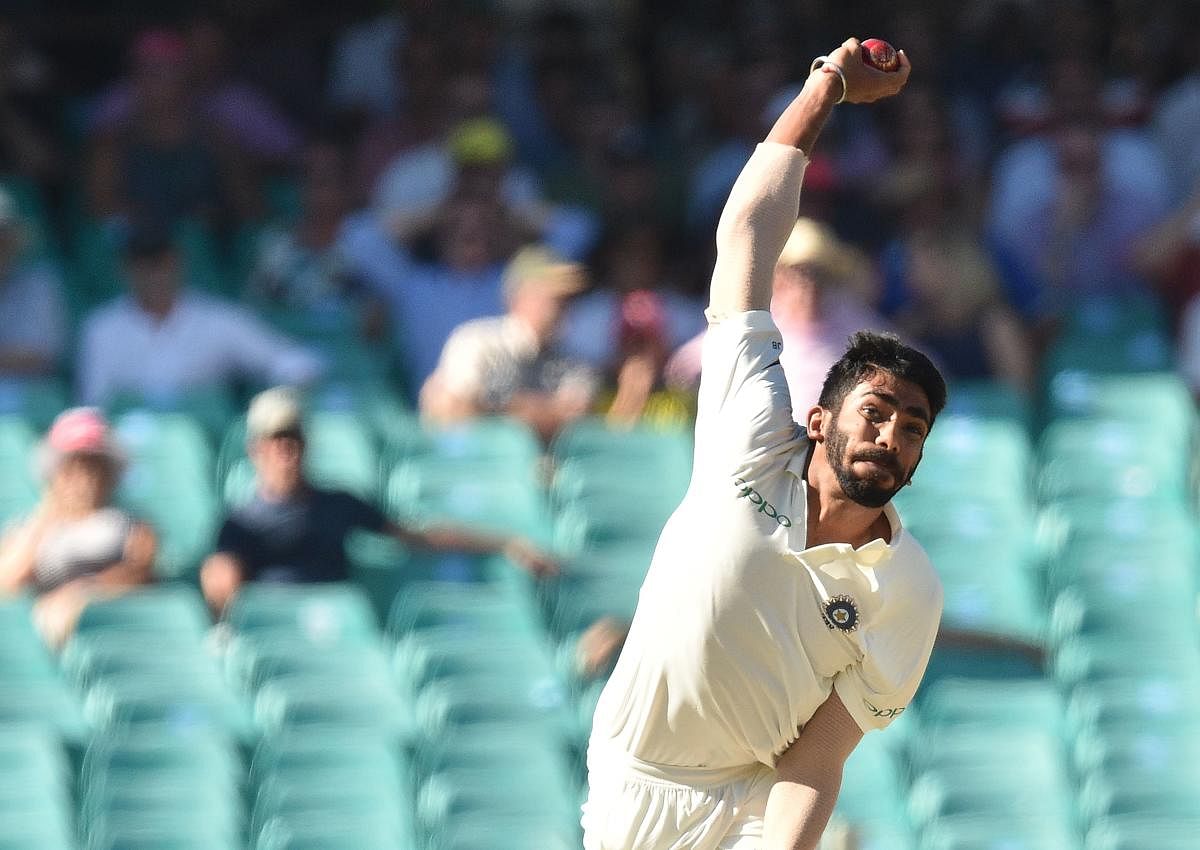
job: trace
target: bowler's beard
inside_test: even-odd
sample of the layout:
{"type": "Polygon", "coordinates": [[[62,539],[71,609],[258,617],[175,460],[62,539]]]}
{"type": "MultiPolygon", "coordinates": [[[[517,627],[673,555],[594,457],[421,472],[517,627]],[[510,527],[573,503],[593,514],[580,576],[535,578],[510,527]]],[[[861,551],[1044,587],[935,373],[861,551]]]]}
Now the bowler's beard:
{"type": "Polygon", "coordinates": [[[850,459],[846,457],[850,437],[838,427],[838,420],[836,415],[831,418],[829,435],[825,442],[827,460],[846,496],[855,503],[868,508],[883,508],[905,484],[907,479],[895,455],[883,449],[863,450],[850,459]],[[879,482],[881,475],[876,469],[864,476],[858,476],[849,468],[854,461],[878,462],[892,474],[893,486],[884,488],[879,482]]]}

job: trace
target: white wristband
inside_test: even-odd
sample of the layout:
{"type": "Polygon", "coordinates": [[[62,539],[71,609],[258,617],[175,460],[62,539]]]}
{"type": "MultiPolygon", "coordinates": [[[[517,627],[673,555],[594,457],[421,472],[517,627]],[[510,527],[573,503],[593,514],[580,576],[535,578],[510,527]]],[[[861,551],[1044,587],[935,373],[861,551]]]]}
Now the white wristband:
{"type": "Polygon", "coordinates": [[[819,69],[826,68],[832,69],[836,73],[840,80],[842,85],[842,93],[836,104],[840,104],[844,102],[847,91],[847,86],[845,74],[841,67],[826,56],[822,55],[814,59],[810,68],[810,74],[819,69]]]}

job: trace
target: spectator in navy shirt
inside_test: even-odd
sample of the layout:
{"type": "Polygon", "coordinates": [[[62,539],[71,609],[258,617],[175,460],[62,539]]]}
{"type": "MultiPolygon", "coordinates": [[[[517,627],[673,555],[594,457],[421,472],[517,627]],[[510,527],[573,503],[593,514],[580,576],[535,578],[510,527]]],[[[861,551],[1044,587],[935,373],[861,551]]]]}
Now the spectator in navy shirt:
{"type": "Polygon", "coordinates": [[[347,492],[317,488],[304,475],[304,448],[303,411],[296,393],[287,388],[274,388],[259,394],[251,404],[247,418],[248,449],[258,477],[255,497],[228,515],[219,532],[216,550],[201,568],[201,584],[205,597],[216,614],[223,612],[242,584],[249,581],[300,583],[346,581],[350,576],[344,541],[354,529],[386,534],[413,548],[481,554],[501,553],[537,577],[557,571],[555,562],[527,540],[519,537],[500,537],[455,527],[405,528],[390,520],[376,507],[347,492]]]}

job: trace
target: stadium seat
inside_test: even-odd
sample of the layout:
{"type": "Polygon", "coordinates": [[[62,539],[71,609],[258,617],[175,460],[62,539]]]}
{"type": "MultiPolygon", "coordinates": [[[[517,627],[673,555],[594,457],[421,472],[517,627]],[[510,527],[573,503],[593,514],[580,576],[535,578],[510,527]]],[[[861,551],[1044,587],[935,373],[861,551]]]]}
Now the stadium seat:
{"type": "Polygon", "coordinates": [[[59,377],[30,377],[15,381],[0,381],[0,417],[14,416],[27,421],[38,434],[47,430],[55,417],[70,404],[71,393],[65,381],[59,377]]]}
{"type": "Polygon", "coordinates": [[[237,634],[257,640],[283,638],[305,640],[314,645],[331,646],[339,644],[370,643],[378,638],[379,630],[370,601],[362,590],[349,583],[296,585],[249,584],[239,592],[229,609],[227,620],[237,634]]]}
{"type": "Polygon", "coordinates": [[[164,584],[159,586],[129,592],[117,597],[88,605],[78,623],[77,632],[82,635],[92,632],[111,631],[142,635],[167,636],[191,637],[198,641],[204,637],[210,625],[209,614],[202,598],[194,588],[178,584],[164,584]]]}
{"type": "Polygon", "coordinates": [[[1153,728],[1162,731],[1200,729],[1200,687],[1194,678],[1184,683],[1169,674],[1158,678],[1115,679],[1085,682],[1076,687],[1069,698],[1066,717],[1068,726],[1076,735],[1093,730],[1109,733],[1126,732],[1137,729],[1153,728]]]}
{"type": "Polygon", "coordinates": [[[922,686],[918,696],[921,735],[935,738],[948,731],[958,733],[970,728],[991,729],[1001,736],[1009,729],[1040,730],[1058,734],[1063,732],[1064,701],[1052,683],[1044,680],[952,678],[948,677],[922,686]]]}
{"type": "Polygon", "coordinates": [[[1157,815],[1124,815],[1104,817],[1093,824],[1087,835],[1085,850],[1144,850],[1149,847],[1155,850],[1194,850],[1196,843],[1196,835],[1200,833],[1200,816],[1165,818],[1157,815]]]}
{"type": "Polygon", "coordinates": [[[564,743],[572,727],[564,689],[539,682],[519,690],[506,678],[495,674],[458,680],[443,680],[431,683],[420,694],[415,707],[417,723],[423,734],[429,737],[457,733],[461,727],[482,724],[522,725],[539,730],[551,740],[564,743]]]}
{"type": "Polygon", "coordinates": [[[1121,419],[1071,418],[1051,422],[1040,437],[1037,494],[1043,502],[1076,497],[1103,497],[1160,500],[1182,500],[1188,497],[1188,470],[1179,446],[1170,441],[1145,440],[1145,425],[1121,419]]]}
{"type": "Polygon", "coordinates": [[[1056,819],[1031,818],[1023,813],[1019,816],[1008,815],[970,816],[941,819],[925,830],[919,850],[1079,850],[1081,837],[1071,823],[1056,819]]]}
{"type": "Polygon", "coordinates": [[[941,498],[950,499],[956,496],[985,496],[1002,495],[1021,500],[1026,499],[1030,488],[1028,473],[1032,452],[1027,433],[1020,422],[1013,420],[976,418],[943,413],[939,418],[925,445],[919,473],[920,487],[938,492],[941,498]]]}
{"type": "Polygon", "coordinates": [[[1169,444],[1183,448],[1190,437],[1197,417],[1188,390],[1181,377],[1174,372],[1151,372],[1144,374],[1103,375],[1079,370],[1068,370],[1055,373],[1047,389],[1048,418],[1079,417],[1125,420],[1141,424],[1144,429],[1143,438],[1151,434],[1169,444]]]}
{"type": "Polygon", "coordinates": [[[905,829],[910,829],[905,807],[906,789],[900,763],[882,735],[868,735],[860,742],[845,763],[841,790],[838,797],[836,811],[847,821],[856,825],[875,823],[898,825],[905,829]]]}
{"type": "Polygon", "coordinates": [[[412,733],[413,725],[409,708],[396,692],[390,681],[361,681],[350,684],[341,676],[330,678],[316,674],[296,674],[272,679],[261,687],[254,698],[254,714],[256,723],[261,733],[268,736],[291,735],[318,735],[351,732],[376,735],[381,742],[406,741],[412,733]]]}
{"type": "Polygon", "coordinates": [[[484,639],[510,634],[541,635],[542,627],[532,601],[521,594],[511,585],[451,582],[411,582],[395,599],[389,616],[387,629],[392,638],[399,639],[412,632],[436,628],[448,630],[456,629],[463,634],[484,639]]]}
{"type": "MultiPolygon", "coordinates": [[[[981,379],[960,381],[951,379],[947,404],[941,416],[953,416],[977,420],[998,420],[1012,423],[1028,431],[1033,418],[1032,401],[1027,395],[1004,381],[981,379]]],[[[941,428],[941,417],[937,427],[941,428]]]]}
{"type": "Polygon", "coordinates": [[[227,667],[236,686],[250,693],[256,692],[265,684],[281,677],[300,675],[318,676],[329,682],[341,680],[351,687],[364,682],[387,681],[391,675],[387,660],[380,646],[370,643],[346,643],[323,647],[317,652],[309,640],[281,637],[235,641],[227,658],[227,667]]]}

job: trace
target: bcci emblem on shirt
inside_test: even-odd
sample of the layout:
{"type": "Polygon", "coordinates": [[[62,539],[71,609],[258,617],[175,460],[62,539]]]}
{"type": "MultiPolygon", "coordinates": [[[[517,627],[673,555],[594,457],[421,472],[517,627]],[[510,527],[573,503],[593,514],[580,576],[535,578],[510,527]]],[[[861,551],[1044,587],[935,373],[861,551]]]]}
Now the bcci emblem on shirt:
{"type": "Polygon", "coordinates": [[[823,617],[828,627],[850,632],[855,630],[858,626],[859,616],[858,608],[853,598],[847,595],[837,595],[829,599],[823,610],[823,617]]]}

